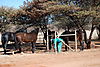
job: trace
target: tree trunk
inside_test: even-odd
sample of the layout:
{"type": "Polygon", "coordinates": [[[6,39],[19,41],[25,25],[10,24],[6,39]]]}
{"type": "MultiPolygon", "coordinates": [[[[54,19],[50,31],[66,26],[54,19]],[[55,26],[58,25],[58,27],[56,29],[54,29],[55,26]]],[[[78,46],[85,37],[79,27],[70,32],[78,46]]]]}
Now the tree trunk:
{"type": "Polygon", "coordinates": [[[95,28],[93,24],[91,30],[90,34],[89,39],[87,39],[87,35],[85,30],[82,26],[82,28],[84,35],[84,40],[87,45],[87,49],[90,49],[91,40],[93,32],[95,28]]]}
{"type": "Polygon", "coordinates": [[[88,41],[86,32],[84,28],[82,28],[84,35],[84,40],[87,46],[87,49],[90,49],[90,45],[89,42],[91,41],[88,41]]]}
{"type": "Polygon", "coordinates": [[[89,40],[91,40],[94,29],[95,29],[94,25],[92,25],[91,32],[90,33],[89,40]]]}
{"type": "MultiPolygon", "coordinates": [[[[87,35],[85,29],[82,28],[84,35],[84,40],[86,44],[87,44],[87,35]]],[[[89,45],[87,45],[87,46],[88,46],[89,45]]]]}
{"type": "Polygon", "coordinates": [[[99,32],[98,33],[98,38],[100,41],[100,24],[97,28],[99,32]]]}
{"type": "Polygon", "coordinates": [[[91,30],[90,34],[89,39],[87,43],[87,49],[90,49],[90,47],[92,36],[93,32],[95,28],[93,24],[91,30]]]}

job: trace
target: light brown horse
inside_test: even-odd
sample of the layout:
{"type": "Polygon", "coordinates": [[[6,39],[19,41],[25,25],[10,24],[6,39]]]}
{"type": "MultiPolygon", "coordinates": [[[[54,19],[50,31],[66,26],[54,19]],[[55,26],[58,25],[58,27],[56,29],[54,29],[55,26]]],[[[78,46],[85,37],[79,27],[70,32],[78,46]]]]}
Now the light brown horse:
{"type": "Polygon", "coordinates": [[[37,39],[38,31],[39,33],[39,28],[36,29],[29,33],[23,33],[25,32],[17,33],[16,36],[16,43],[19,47],[19,52],[23,51],[21,49],[21,45],[24,43],[31,43],[32,45],[32,53],[34,53],[35,49],[35,44],[37,39]]]}

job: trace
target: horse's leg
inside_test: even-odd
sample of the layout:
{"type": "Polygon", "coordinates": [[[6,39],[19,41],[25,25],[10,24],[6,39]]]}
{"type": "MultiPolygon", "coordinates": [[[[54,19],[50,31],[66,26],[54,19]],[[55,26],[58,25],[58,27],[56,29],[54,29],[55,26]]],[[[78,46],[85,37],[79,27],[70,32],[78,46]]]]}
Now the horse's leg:
{"type": "MultiPolygon", "coordinates": [[[[68,51],[69,48],[65,45],[65,51],[68,51]]],[[[67,42],[66,43],[69,47],[69,43],[67,42]]]]}
{"type": "Polygon", "coordinates": [[[84,50],[84,42],[80,41],[79,40],[80,44],[80,47],[81,45],[80,50],[84,50]]]}
{"type": "Polygon", "coordinates": [[[2,45],[4,50],[4,54],[6,54],[7,43],[9,42],[3,42],[2,45]]]}
{"type": "Polygon", "coordinates": [[[18,44],[19,50],[18,52],[22,54],[24,54],[23,50],[22,52],[22,47],[20,47],[24,44],[22,42],[18,44]]]}
{"type": "Polygon", "coordinates": [[[52,48],[51,42],[51,38],[49,38],[49,50],[53,49],[52,48]]]}
{"type": "MultiPolygon", "coordinates": [[[[66,38],[65,41],[65,43],[69,46],[68,38],[66,38]]],[[[68,51],[69,48],[65,45],[65,51],[68,51]]]]}
{"type": "Polygon", "coordinates": [[[19,51],[17,52],[20,53],[22,52],[21,46],[21,43],[19,41],[16,46],[17,46],[19,51]]]}
{"type": "Polygon", "coordinates": [[[17,50],[18,49],[18,45],[15,41],[14,46],[14,50],[17,50]]]}
{"type": "Polygon", "coordinates": [[[19,53],[23,52],[22,51],[21,47],[22,43],[19,43],[18,48],[19,46],[19,53]]]}
{"type": "Polygon", "coordinates": [[[35,43],[32,42],[32,53],[36,52],[35,51],[35,43]]]}

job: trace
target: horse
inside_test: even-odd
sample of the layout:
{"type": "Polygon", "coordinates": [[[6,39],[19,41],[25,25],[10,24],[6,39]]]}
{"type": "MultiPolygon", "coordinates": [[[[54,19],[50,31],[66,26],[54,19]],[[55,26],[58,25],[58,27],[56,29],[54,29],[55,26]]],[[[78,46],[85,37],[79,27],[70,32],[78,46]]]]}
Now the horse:
{"type": "MultiPolygon", "coordinates": [[[[76,31],[77,35],[77,39],[80,43],[80,47],[81,45],[80,50],[84,50],[84,47],[82,39],[82,30],[80,29],[76,31]]],[[[68,41],[75,41],[75,36],[60,36],[60,38],[62,38],[65,42],[68,46],[69,45],[68,41]]],[[[66,31],[61,34],[61,35],[68,34],[75,34],[75,32],[66,31]]],[[[66,45],[65,46],[65,51],[69,50],[68,49],[66,45]]]]}
{"type": "Polygon", "coordinates": [[[77,39],[80,43],[80,47],[81,45],[80,50],[84,50],[84,43],[82,39],[83,38],[82,35],[82,31],[83,30],[79,29],[75,32],[77,32],[77,39]]]}
{"type": "Polygon", "coordinates": [[[39,28],[38,28],[34,30],[29,33],[21,32],[16,34],[16,44],[19,45],[19,52],[21,53],[22,52],[21,45],[23,45],[23,43],[31,43],[32,45],[32,53],[34,53],[35,49],[35,44],[37,39],[38,31],[39,33],[39,28]]]}
{"type": "MultiPolygon", "coordinates": [[[[15,32],[6,32],[2,33],[1,40],[4,51],[4,54],[6,54],[7,50],[6,51],[7,47],[9,40],[11,42],[15,42],[16,40],[16,33],[21,32],[27,32],[25,31],[27,30],[21,29],[15,32]]],[[[16,49],[16,45],[14,43],[15,47],[16,49]]]]}
{"type": "Polygon", "coordinates": [[[16,33],[10,32],[6,32],[2,34],[1,38],[2,46],[4,50],[4,54],[6,54],[6,49],[9,41],[14,42],[15,42],[16,39],[15,34],[16,33]]]}

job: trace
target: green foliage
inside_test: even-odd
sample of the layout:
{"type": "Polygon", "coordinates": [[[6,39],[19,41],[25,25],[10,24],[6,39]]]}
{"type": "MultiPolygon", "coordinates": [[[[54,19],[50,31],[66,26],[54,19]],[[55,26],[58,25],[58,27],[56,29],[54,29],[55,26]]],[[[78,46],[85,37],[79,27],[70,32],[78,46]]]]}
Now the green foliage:
{"type": "Polygon", "coordinates": [[[16,13],[16,9],[8,7],[6,7],[2,6],[1,8],[0,6],[0,31],[6,31],[4,30],[9,29],[7,28],[9,24],[14,23],[14,21],[12,19],[13,17],[16,13]]]}
{"type": "Polygon", "coordinates": [[[70,15],[74,16],[78,16],[78,18],[82,17],[87,16],[97,17],[100,16],[100,12],[94,11],[88,11],[84,10],[86,11],[79,11],[72,14],[70,15]]]}
{"type": "MultiPolygon", "coordinates": [[[[100,6],[94,7],[92,7],[91,6],[92,6],[93,3],[91,2],[93,1],[88,0],[90,1],[83,0],[85,1],[80,1],[79,4],[84,3],[81,5],[87,6],[87,5],[84,4],[87,3],[91,3],[91,4],[87,4],[90,5],[89,7],[91,7],[88,9],[81,6],[82,7],[77,7],[77,5],[75,6],[76,5],[72,5],[70,6],[66,4],[68,3],[64,4],[57,4],[59,3],[55,1],[39,0],[31,0],[33,1],[28,1],[24,2],[24,3],[19,10],[18,10],[11,8],[0,8],[0,16],[3,16],[3,19],[7,19],[8,24],[10,22],[15,22],[17,24],[32,24],[36,25],[36,24],[40,25],[38,24],[44,25],[42,24],[47,24],[45,17],[46,17],[51,14],[55,16],[55,18],[54,16],[56,22],[60,22],[60,26],[62,23],[62,27],[63,25],[67,26],[72,25],[74,28],[73,23],[74,21],[74,26],[76,22],[78,25],[76,26],[80,26],[80,24],[83,25],[87,24],[89,21],[86,20],[92,17],[93,18],[100,17],[100,6]],[[70,17],[68,18],[65,17],[70,17]]],[[[97,2],[96,3],[97,5],[97,2]]]]}
{"type": "Polygon", "coordinates": [[[61,5],[53,5],[55,6],[51,6],[46,9],[51,13],[56,14],[66,13],[70,11],[77,10],[81,9],[80,8],[75,6],[61,5]]]}

